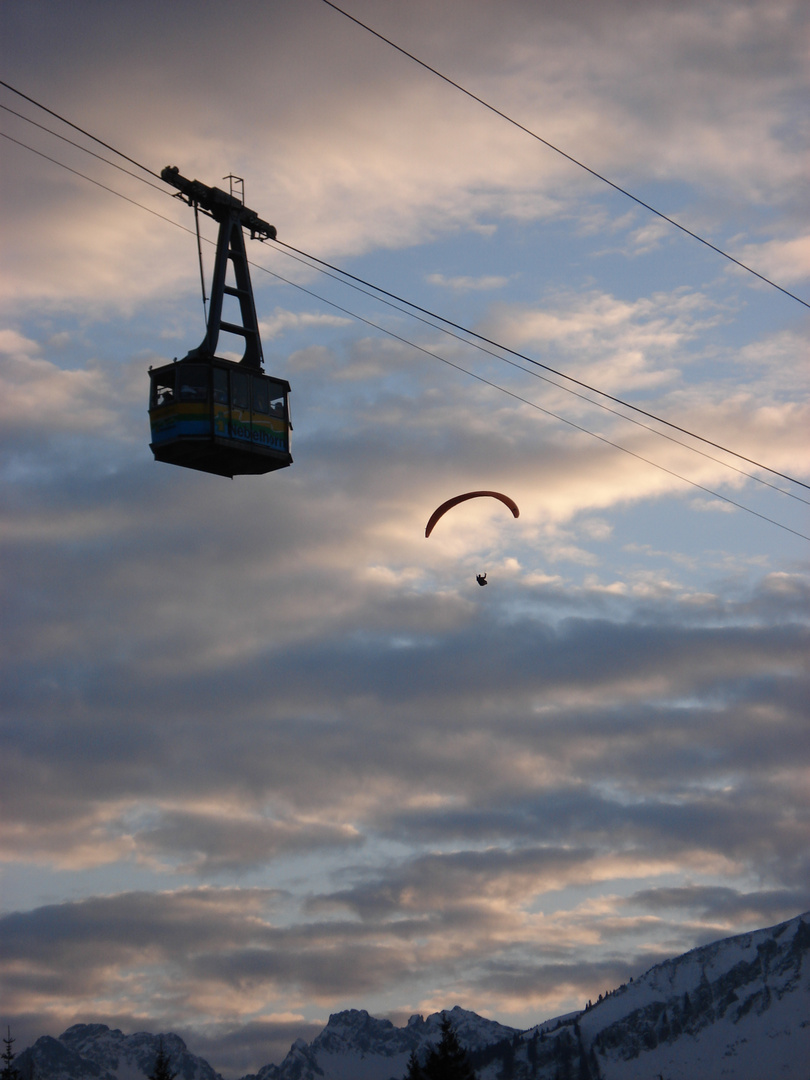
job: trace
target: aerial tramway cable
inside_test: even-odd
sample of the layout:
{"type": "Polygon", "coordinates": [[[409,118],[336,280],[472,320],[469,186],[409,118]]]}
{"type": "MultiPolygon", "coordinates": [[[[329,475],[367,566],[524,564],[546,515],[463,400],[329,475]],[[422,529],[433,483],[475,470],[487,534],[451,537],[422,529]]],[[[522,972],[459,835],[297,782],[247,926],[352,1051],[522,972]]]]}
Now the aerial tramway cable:
{"type": "Polygon", "coordinates": [[[805,307],[810,309],[810,303],[775,282],[671,217],[660,211],[631,192],[542,137],[501,110],[440,71],[346,11],[330,0],[322,0],[325,4],[443,81],[507,122],[645,209],[700,243],[805,307]]]}
{"type": "MultiPolygon", "coordinates": [[[[377,292],[458,330],[507,353],[603,397],[699,441],[704,443],[790,482],[810,490],[810,485],[787,474],[778,471],[764,464],[665,419],[625,400],[621,399],[523,354],[440,315],[415,303],[390,292],[317,257],[293,247],[276,238],[277,244],[339,274],[377,292]]],[[[551,385],[589,401],[568,388],[552,382],[551,385]]],[[[483,351],[505,362],[510,363],[505,357],[501,357],[484,349],[483,351]]],[[[791,497],[798,498],[780,488],[773,488],[791,497]]],[[[677,443],[697,453],[701,453],[695,448],[691,448],[682,443],[677,443]]],[[[590,401],[595,406],[605,408],[598,402],[590,401]]],[[[655,432],[661,437],[668,438],[665,433],[655,432]]],[[[473,342],[466,342],[474,347],[479,347],[473,342]]],[[[632,423],[632,417],[623,417],[632,423]]],[[[437,325],[436,329],[443,329],[437,325]]]]}
{"type": "MultiPolygon", "coordinates": [[[[262,266],[251,262],[253,266],[306,293],[323,302],[343,311],[350,316],[373,327],[381,332],[385,333],[406,344],[421,351],[462,372],[469,375],[477,380],[498,390],[576,429],[597,439],[602,442],[626,453],[662,471],[687,484],[705,492],[714,497],[795,535],[803,539],[810,540],[810,538],[802,533],[789,527],[778,521],[748,507],[715,491],[685,477],[625,447],[608,439],[549,410],[503,387],[498,384],[479,375],[434,353],[399,335],[393,333],[385,328],[366,319],[305,288],[262,266]]],[[[336,267],[289,245],[283,245],[291,252],[295,252],[311,260],[317,265],[312,268],[318,269],[322,266],[329,267],[337,273],[342,274],[347,278],[362,283],[376,292],[395,299],[416,310],[420,310],[443,323],[450,326],[455,326],[460,330],[482,340],[487,341],[494,346],[519,357],[534,365],[545,369],[569,381],[578,382],[578,380],[549,368],[541,363],[507,348],[498,343],[482,337],[473,331],[452,322],[434,313],[383,289],[336,267]]],[[[62,162],[43,153],[12,137],[0,132],[7,139],[33,152],[47,160],[64,168],[74,174],[142,209],[146,210],[154,215],[187,232],[191,231],[177,222],[167,217],[106,185],[74,169],[62,162]]],[[[723,451],[750,462],[756,466],[781,477],[804,488],[810,488],[809,485],[790,476],[779,472],[763,464],[750,459],[708,439],[704,439],[694,433],[670,423],[651,413],[644,413],[650,418],[681,431],[685,434],[710,444],[723,451]]],[[[127,155],[121,153],[102,140],[98,140],[83,129],[69,121],[64,121],[75,128],[124,158],[153,175],[157,175],[127,155]]],[[[737,472],[743,472],[729,464],[707,455],[695,447],[689,447],[677,440],[673,440],[681,445],[718,463],[737,472]]],[[[800,498],[791,493],[768,483],[760,478],[744,472],[742,474],[766,485],[776,491],[794,498],[800,498]]],[[[643,413],[646,412],[620,399],[612,399],[632,410],[643,413]]],[[[586,384],[581,384],[591,391],[608,398],[612,397],[597,389],[586,384]]],[[[647,429],[663,438],[670,438],[664,433],[655,431],[655,429],[647,429]]],[[[147,183],[142,177],[138,177],[127,170],[122,170],[130,175],[147,183]]],[[[591,404],[605,408],[599,403],[586,398],[591,404]]],[[[466,342],[475,348],[480,348],[474,341],[466,342]]],[[[562,385],[559,389],[564,389],[571,393],[575,393],[562,385]]],[[[623,419],[634,422],[631,417],[623,417],[623,419]]],[[[497,357],[505,362],[510,362],[504,357],[497,357]]],[[[35,104],[39,105],[27,96],[22,95],[35,104]]],[[[58,114],[52,113],[60,119],[64,119],[58,114]]],[[[0,80],[0,85],[9,86],[0,80]]],[[[101,159],[109,164],[115,164],[101,159]]],[[[552,383],[552,385],[558,386],[560,384],[552,383]]],[[[154,188],[156,185],[148,184],[154,188]]],[[[435,328],[442,330],[440,326],[435,328]]],[[[799,499],[799,501],[805,502],[805,500],[799,499]]],[[[97,158],[99,155],[92,154],[97,158]]],[[[86,148],[78,147],[85,150],[86,148]]],[[[49,112],[53,111],[45,109],[49,112]]],[[[487,352],[489,350],[481,350],[487,352]]],[[[496,354],[488,354],[495,356],[496,354]]]]}
{"type": "MultiPolygon", "coordinates": [[[[404,304],[411,308],[431,317],[468,335],[488,344],[537,367],[547,371],[552,374],[580,386],[585,389],[633,411],[649,418],[670,428],[722,451],[749,463],[754,466],[808,490],[810,490],[810,485],[787,474],[766,465],[739,452],[732,450],[725,446],[689,430],[680,425],[678,425],[642,408],[599,389],[593,386],[564,373],[530,357],[509,348],[472,330],[445,318],[440,315],[397,295],[352,274],[323,260],[319,259],[317,256],[311,255],[274,238],[282,246],[286,248],[291,252],[295,252],[301,255],[322,267],[326,267],[332,270],[346,278],[360,283],[380,294],[396,300],[400,303],[404,304]]],[[[138,162],[134,159],[94,136],[83,128],[38,102],[34,99],[23,93],[2,80],[0,80],[0,86],[3,86],[67,124],[88,137],[92,139],[136,166],[146,172],[161,179],[154,171],[138,162]]],[[[481,100],[446,77],[423,62],[378,33],[341,9],[337,5],[330,3],[330,0],[324,0],[328,5],[358,24],[396,49],[441,77],[476,100],[481,100]]],[[[805,306],[809,306],[804,301],[783,289],[767,278],[762,279],[772,285],[781,291],[786,292],[788,296],[792,296],[805,306]]],[[[648,209],[669,221],[679,228],[684,228],[651,207],[647,207],[648,209]]],[[[517,123],[509,118],[506,114],[502,114],[496,109],[485,102],[481,101],[482,104],[503,116],[512,123],[517,123]]],[[[63,164],[54,159],[38,151],[34,150],[34,152],[57,164],[63,164]]],[[[89,181],[108,190],[113,191],[105,185],[101,184],[97,181],[85,176],[89,181]]],[[[755,271],[741,263],[742,267],[759,277],[763,277],[755,271]]],[[[683,229],[697,239],[704,243],[708,243],[699,236],[690,232],[689,230],[683,229]]],[[[774,488],[774,490],[781,491],[791,497],[796,497],[791,492],[786,492],[780,488],[774,488]]],[[[546,142],[527,129],[523,129],[538,139],[542,142],[546,142]]],[[[153,187],[156,187],[142,177],[134,177],[139,179],[153,187]]],[[[84,175],[63,165],[63,167],[83,177],[84,175]]],[[[629,193],[620,188],[618,189],[631,198],[636,198],[629,193]]],[[[8,136],[4,136],[23,146],[26,145],[8,136]]],[[[733,258],[719,249],[715,249],[728,258],[733,258]]],[[[582,165],[589,173],[594,171],[583,165],[582,165]]],[[[595,176],[604,180],[605,178],[594,172],[595,176]]],[[[154,211],[150,210],[150,211],[160,217],[164,216],[154,211]]],[[[80,144],[72,143],[80,149],[87,149],[79,146],[80,144]]],[[[581,165],[576,159],[570,158],[576,164],[581,165]]],[[[106,162],[119,169],[121,166],[115,166],[114,163],[106,162]]],[[[611,181],[605,179],[605,182],[614,186],[611,181]]],[[[656,433],[663,437],[668,437],[663,433],[656,433]]],[[[506,362],[510,362],[504,357],[499,357],[506,362]]],[[[558,150],[552,144],[548,144],[553,149],[558,150]]],[[[557,151],[568,157],[563,151],[557,151]]],[[[126,201],[135,202],[135,200],[129,199],[126,201]]],[[[744,473],[742,474],[749,476],[751,474],[744,473]]],[[[60,139],[65,137],[57,135],[60,139]]],[[[128,175],[136,176],[134,174],[128,173],[128,175]]],[[[599,403],[594,402],[599,408],[599,403]]],[[[15,113],[15,115],[21,116],[21,114],[15,113]]],[[[122,195],[121,197],[127,199],[127,197],[122,195]]],[[[646,206],[648,205],[642,202],[642,205],[646,206]]],[[[23,119],[29,119],[25,117],[20,117],[23,119]]],[[[560,389],[567,389],[565,386],[560,389]]],[[[753,477],[754,479],[759,480],[759,478],[753,477]]],[[[89,150],[85,152],[93,153],[89,150]]],[[[27,147],[29,150],[34,148],[27,147]]],[[[57,134],[52,131],[51,134],[57,134]]],[[[516,126],[521,127],[518,123],[516,126]]],[[[635,201],[641,202],[640,199],[635,201]]],[[[15,110],[7,110],[12,112],[15,110]]],[[[43,125],[35,125],[40,127],[43,125]]],[[[128,172],[126,169],[122,171],[128,172]]],[[[727,467],[733,468],[731,465],[727,467]]],[[[171,194],[167,191],[166,194],[171,194]]],[[[475,344],[471,341],[470,344],[475,344]]],[[[99,155],[92,155],[97,157],[99,155]]],[[[166,190],[162,188],[159,190],[166,190]]],[[[713,458],[711,460],[718,460],[713,458]]],[[[732,261],[738,261],[733,259],[732,261]]]]}

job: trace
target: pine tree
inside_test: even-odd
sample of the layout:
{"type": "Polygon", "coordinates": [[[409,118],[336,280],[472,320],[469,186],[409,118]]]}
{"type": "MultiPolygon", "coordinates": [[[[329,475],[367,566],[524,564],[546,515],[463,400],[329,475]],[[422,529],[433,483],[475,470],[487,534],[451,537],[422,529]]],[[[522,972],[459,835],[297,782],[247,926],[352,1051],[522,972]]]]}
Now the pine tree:
{"type": "Polygon", "coordinates": [[[438,1047],[431,1050],[424,1068],[425,1080],[477,1080],[467,1053],[459,1042],[449,1017],[444,1016],[441,1025],[441,1037],[438,1047]]]}
{"type": "Polygon", "coordinates": [[[177,1072],[171,1069],[170,1058],[168,1054],[164,1051],[162,1035],[159,1039],[159,1046],[152,1072],[148,1077],[148,1080],[176,1080],[177,1072]]]}
{"type": "Polygon", "coordinates": [[[527,1044],[527,1061],[531,1071],[531,1075],[535,1076],[537,1071],[538,1053],[538,1043],[539,1039],[537,1030],[535,1030],[533,1035],[527,1044]]]}
{"type": "Polygon", "coordinates": [[[0,1080],[37,1080],[37,1074],[34,1059],[33,1051],[29,1050],[23,1058],[23,1062],[19,1068],[12,1065],[12,1061],[19,1056],[12,1052],[11,1047],[15,1040],[11,1036],[9,1027],[8,1037],[3,1040],[7,1047],[1,1058],[4,1064],[0,1076],[0,1080]]]}
{"type": "Polygon", "coordinates": [[[2,1055],[3,1067],[0,1076],[4,1080],[20,1080],[20,1074],[18,1069],[12,1065],[16,1055],[12,1049],[13,1044],[15,1040],[11,1036],[9,1026],[7,1036],[3,1040],[5,1045],[5,1049],[2,1055]]]}
{"type": "Polygon", "coordinates": [[[408,1063],[408,1069],[403,1080],[426,1080],[425,1073],[420,1064],[415,1050],[412,1050],[408,1063]]]}

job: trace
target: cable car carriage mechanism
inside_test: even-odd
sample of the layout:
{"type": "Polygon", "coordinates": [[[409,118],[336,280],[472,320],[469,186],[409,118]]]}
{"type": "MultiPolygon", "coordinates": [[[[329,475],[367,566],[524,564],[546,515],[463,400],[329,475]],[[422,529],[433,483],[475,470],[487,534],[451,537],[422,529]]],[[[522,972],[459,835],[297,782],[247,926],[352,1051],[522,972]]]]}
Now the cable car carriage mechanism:
{"type": "Polygon", "coordinates": [[[160,177],[178,189],[179,198],[217,220],[219,228],[205,337],[199,347],[190,351],[183,359],[150,370],[151,389],[149,407],[152,440],[150,446],[156,460],[227,477],[262,474],[291,465],[288,381],[264,374],[262,349],[242,229],[248,229],[252,239],[276,239],[276,229],[261,219],[234,194],[232,177],[230,193],[184,178],[174,166],[163,169],[160,177]],[[238,362],[215,355],[221,330],[245,338],[244,354],[238,362]],[[237,300],[241,324],[223,320],[223,302],[226,295],[237,300]],[[235,286],[225,283],[229,261],[232,265],[235,286]]]}

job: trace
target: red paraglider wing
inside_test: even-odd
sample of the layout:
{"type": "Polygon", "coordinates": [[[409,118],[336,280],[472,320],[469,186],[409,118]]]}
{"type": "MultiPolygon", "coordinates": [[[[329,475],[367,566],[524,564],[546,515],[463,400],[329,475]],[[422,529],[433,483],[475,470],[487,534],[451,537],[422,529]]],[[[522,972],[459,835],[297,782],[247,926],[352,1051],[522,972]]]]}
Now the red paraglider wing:
{"type": "Polygon", "coordinates": [[[425,530],[425,538],[429,537],[436,524],[446,512],[461,502],[480,497],[491,497],[499,500],[509,508],[516,519],[519,515],[519,510],[515,502],[508,496],[495,491],[473,491],[453,497],[442,504],[432,513],[425,530]]]}

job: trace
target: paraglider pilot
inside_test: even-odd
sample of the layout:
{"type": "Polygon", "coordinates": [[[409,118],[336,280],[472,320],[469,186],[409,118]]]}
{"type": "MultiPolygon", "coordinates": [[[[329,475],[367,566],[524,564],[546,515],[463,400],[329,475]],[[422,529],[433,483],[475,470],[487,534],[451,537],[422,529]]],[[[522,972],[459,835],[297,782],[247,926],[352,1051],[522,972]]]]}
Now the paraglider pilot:
{"type": "Polygon", "coordinates": [[[486,577],[486,571],[485,573],[476,575],[476,579],[479,586],[484,586],[488,584],[486,577]]]}

